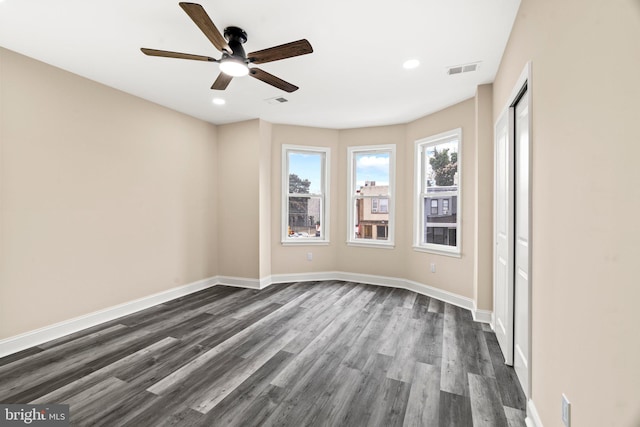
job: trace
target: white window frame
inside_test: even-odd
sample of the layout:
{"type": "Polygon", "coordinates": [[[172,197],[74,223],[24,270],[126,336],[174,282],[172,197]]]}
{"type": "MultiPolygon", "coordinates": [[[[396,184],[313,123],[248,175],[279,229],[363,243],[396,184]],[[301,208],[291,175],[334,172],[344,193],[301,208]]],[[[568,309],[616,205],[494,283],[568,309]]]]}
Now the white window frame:
{"type": "Polygon", "coordinates": [[[391,249],[395,247],[395,195],[395,176],[396,144],[385,144],[383,145],[361,146],[347,147],[347,216],[347,245],[354,246],[377,247],[391,249]],[[389,216],[387,232],[387,239],[383,240],[356,238],[354,234],[355,226],[355,199],[361,196],[356,193],[357,188],[356,177],[355,158],[356,154],[389,152],[389,186],[388,195],[371,195],[370,198],[381,198],[381,196],[388,199],[388,214],[389,216]]]}
{"type": "Polygon", "coordinates": [[[330,196],[329,192],[330,186],[330,178],[329,174],[330,168],[330,147],[305,146],[282,144],[282,176],[281,180],[282,184],[281,197],[282,201],[281,210],[281,245],[327,245],[330,241],[330,196]],[[302,194],[296,193],[292,195],[295,197],[320,197],[320,227],[321,237],[298,237],[294,239],[288,237],[289,198],[291,195],[289,192],[289,153],[297,153],[320,154],[324,156],[323,163],[321,166],[321,193],[302,194]]]}
{"type": "Polygon", "coordinates": [[[458,128],[415,141],[415,146],[414,157],[415,161],[414,176],[414,188],[415,192],[414,203],[414,242],[413,246],[414,250],[452,256],[457,257],[461,257],[462,239],[462,189],[463,185],[462,174],[463,159],[462,154],[463,149],[462,129],[458,128]],[[450,246],[441,244],[429,243],[422,241],[425,234],[425,222],[424,199],[428,196],[424,186],[426,181],[424,176],[425,168],[423,164],[425,160],[424,152],[426,148],[448,142],[456,139],[458,143],[457,161],[458,187],[456,192],[449,192],[439,193],[438,196],[446,197],[457,196],[456,213],[457,211],[456,226],[456,246],[450,246]]]}

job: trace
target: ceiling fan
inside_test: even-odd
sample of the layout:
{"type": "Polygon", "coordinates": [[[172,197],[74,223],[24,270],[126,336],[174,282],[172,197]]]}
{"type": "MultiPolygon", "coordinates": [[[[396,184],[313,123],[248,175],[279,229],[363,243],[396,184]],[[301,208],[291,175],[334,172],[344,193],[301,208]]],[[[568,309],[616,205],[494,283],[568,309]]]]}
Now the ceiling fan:
{"type": "Polygon", "coordinates": [[[224,29],[224,38],[200,4],[182,2],[178,3],[222,55],[219,60],[206,56],[144,48],[140,48],[145,55],[164,57],[205,61],[219,63],[221,72],[210,89],[219,90],[225,90],[233,78],[248,75],[287,92],[294,92],[298,87],[275,76],[257,67],[249,67],[249,64],[260,64],[302,55],[312,53],[313,49],[309,42],[304,39],[246,54],[242,45],[247,41],[247,35],[245,31],[238,27],[231,26],[224,29]]]}

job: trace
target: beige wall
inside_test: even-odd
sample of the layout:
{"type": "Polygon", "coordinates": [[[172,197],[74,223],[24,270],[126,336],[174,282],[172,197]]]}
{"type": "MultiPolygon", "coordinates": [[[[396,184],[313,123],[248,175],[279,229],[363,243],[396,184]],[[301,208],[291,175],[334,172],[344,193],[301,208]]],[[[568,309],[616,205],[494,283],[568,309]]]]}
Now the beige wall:
{"type": "Polygon", "coordinates": [[[271,257],[271,246],[273,237],[272,232],[272,204],[277,202],[273,201],[271,189],[272,179],[272,126],[270,123],[260,120],[259,173],[259,223],[260,235],[259,250],[260,262],[259,277],[262,278],[269,277],[271,273],[272,258],[271,257]]]}
{"type": "Polygon", "coordinates": [[[572,426],[640,426],[640,318],[637,307],[640,296],[638,260],[640,256],[640,172],[637,164],[640,157],[640,130],[638,126],[640,87],[637,83],[640,67],[640,4],[637,0],[595,1],[568,0],[563,2],[523,0],[494,85],[494,121],[498,116],[526,62],[532,60],[532,207],[532,290],[533,400],[545,427],[561,426],[560,411],[561,394],[565,393],[572,402],[572,426]]]}
{"type": "Polygon", "coordinates": [[[492,112],[493,102],[493,87],[490,83],[478,86],[475,98],[476,153],[475,162],[475,181],[474,226],[475,230],[474,243],[474,299],[479,309],[492,311],[493,307],[493,192],[494,183],[493,118],[492,112]]]}
{"type": "Polygon", "coordinates": [[[337,204],[338,178],[337,174],[338,162],[339,132],[335,130],[284,125],[273,125],[272,142],[271,207],[271,239],[272,274],[285,274],[334,271],[336,267],[336,247],[340,242],[338,234],[339,213],[337,204]],[[329,147],[331,160],[329,182],[330,198],[330,245],[303,246],[289,245],[285,246],[281,245],[282,179],[282,148],[284,144],[291,145],[299,145],[329,147]],[[313,253],[313,261],[307,261],[307,252],[313,253]]]}
{"type": "Polygon", "coordinates": [[[218,191],[218,250],[219,274],[225,276],[254,279],[260,278],[260,214],[261,188],[259,181],[265,169],[261,169],[261,144],[260,119],[218,126],[218,155],[217,174],[219,186],[218,191]]]}
{"type": "Polygon", "coordinates": [[[396,144],[396,194],[395,209],[399,215],[405,209],[406,191],[403,171],[406,171],[404,156],[406,150],[405,137],[406,129],[405,125],[387,126],[344,130],[340,131],[340,149],[338,155],[338,203],[339,226],[337,240],[338,255],[337,270],[355,273],[395,277],[404,277],[402,266],[404,262],[403,252],[407,243],[406,228],[400,217],[396,220],[395,239],[395,245],[394,249],[372,248],[346,245],[347,235],[347,215],[348,189],[349,184],[347,175],[348,147],[390,144],[396,144]]]}
{"type": "Polygon", "coordinates": [[[216,130],[213,126],[6,50],[0,50],[0,339],[18,334],[188,283],[217,274],[216,219],[216,130]]]}
{"type": "MultiPolygon", "coordinates": [[[[417,252],[410,249],[406,249],[406,278],[470,298],[474,298],[474,292],[475,206],[475,158],[476,154],[475,117],[475,103],[473,98],[413,122],[407,126],[407,149],[405,153],[405,185],[413,190],[414,157],[413,144],[415,140],[458,128],[462,128],[462,146],[461,150],[462,164],[461,186],[462,196],[461,242],[462,249],[460,258],[429,253],[417,252]],[[436,273],[431,273],[429,267],[431,263],[436,263],[436,273]]],[[[408,208],[404,214],[404,221],[408,238],[405,244],[411,246],[411,229],[413,218],[413,201],[408,194],[406,203],[408,208]]]]}

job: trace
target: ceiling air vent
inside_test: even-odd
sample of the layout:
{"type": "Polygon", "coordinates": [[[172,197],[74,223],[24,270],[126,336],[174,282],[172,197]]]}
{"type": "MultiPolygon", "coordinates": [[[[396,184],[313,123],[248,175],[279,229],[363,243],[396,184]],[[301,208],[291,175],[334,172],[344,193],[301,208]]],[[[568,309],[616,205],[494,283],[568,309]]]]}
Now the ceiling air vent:
{"type": "Polygon", "coordinates": [[[289,100],[283,97],[273,97],[275,98],[270,98],[265,100],[267,103],[272,104],[277,104],[289,102],[287,101],[289,100]]]}
{"type": "Polygon", "coordinates": [[[467,64],[448,67],[446,71],[448,75],[452,75],[459,74],[476,71],[479,66],[479,62],[475,63],[471,63],[467,64]]]}

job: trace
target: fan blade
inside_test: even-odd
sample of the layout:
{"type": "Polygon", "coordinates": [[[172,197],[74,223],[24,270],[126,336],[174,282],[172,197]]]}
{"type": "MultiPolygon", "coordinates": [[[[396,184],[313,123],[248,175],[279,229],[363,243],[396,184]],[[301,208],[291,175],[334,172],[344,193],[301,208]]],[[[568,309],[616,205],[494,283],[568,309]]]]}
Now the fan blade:
{"type": "Polygon", "coordinates": [[[185,59],[205,61],[212,62],[219,62],[215,59],[210,57],[198,55],[167,51],[152,49],[145,48],[141,48],[141,51],[145,54],[151,56],[165,57],[172,58],[185,59]]]}
{"type": "Polygon", "coordinates": [[[205,35],[219,51],[226,51],[231,55],[232,51],[227,42],[212,21],[202,6],[198,4],[185,2],[178,3],[205,35]]]}
{"type": "Polygon", "coordinates": [[[213,84],[211,88],[211,89],[216,90],[225,90],[229,84],[233,77],[221,72],[213,84]]]}
{"type": "Polygon", "coordinates": [[[275,87],[290,93],[298,90],[298,87],[279,78],[256,67],[250,69],[249,75],[275,87]]]}
{"type": "Polygon", "coordinates": [[[312,53],[313,49],[309,42],[305,39],[269,48],[251,53],[247,55],[250,61],[257,64],[265,63],[288,58],[302,55],[312,53]]]}

